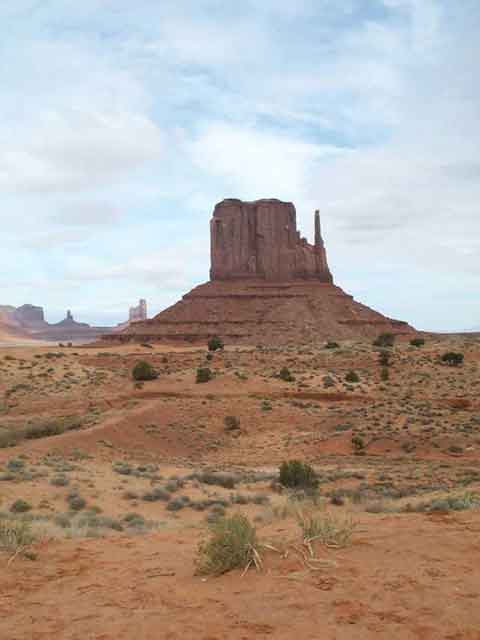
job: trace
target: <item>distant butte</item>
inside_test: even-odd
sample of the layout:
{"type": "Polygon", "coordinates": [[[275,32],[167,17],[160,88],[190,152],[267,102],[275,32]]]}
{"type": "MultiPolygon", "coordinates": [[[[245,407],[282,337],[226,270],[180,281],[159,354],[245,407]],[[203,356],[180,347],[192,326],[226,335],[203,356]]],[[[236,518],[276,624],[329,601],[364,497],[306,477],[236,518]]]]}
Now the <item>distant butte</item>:
{"type": "Polygon", "coordinates": [[[211,242],[211,260],[210,281],[195,288],[179,301],[150,320],[134,323],[120,333],[104,337],[109,340],[203,343],[215,334],[229,344],[302,344],[322,340],[377,336],[380,332],[410,333],[415,330],[405,322],[391,319],[359,303],[333,283],[321,232],[319,211],[315,212],[315,240],[313,245],[300,235],[296,222],[296,211],[293,204],[274,199],[265,199],[249,202],[227,198],[215,206],[210,224],[211,242]]]}

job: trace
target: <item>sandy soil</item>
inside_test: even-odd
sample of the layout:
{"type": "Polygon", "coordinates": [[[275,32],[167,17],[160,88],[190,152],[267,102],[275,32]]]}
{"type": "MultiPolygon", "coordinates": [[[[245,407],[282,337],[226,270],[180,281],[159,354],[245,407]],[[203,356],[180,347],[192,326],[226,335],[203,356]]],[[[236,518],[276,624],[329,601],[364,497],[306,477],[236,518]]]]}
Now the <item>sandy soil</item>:
{"type": "Polygon", "coordinates": [[[332,350],[316,347],[296,349],[230,348],[207,361],[205,349],[131,346],[39,347],[0,348],[0,522],[26,521],[37,537],[26,554],[0,551],[0,638],[16,639],[67,638],[71,639],[198,638],[205,640],[265,638],[372,638],[480,640],[480,575],[478,571],[480,519],[480,342],[476,336],[429,337],[424,348],[412,348],[407,340],[396,342],[387,380],[382,380],[377,351],[367,342],[347,342],[332,350]],[[218,516],[242,512],[254,522],[262,544],[263,571],[233,571],[218,578],[195,575],[198,543],[208,535],[207,523],[218,516]],[[276,485],[279,463],[295,457],[313,464],[321,480],[317,498],[299,501],[276,485]],[[310,562],[297,516],[299,508],[352,530],[345,547],[314,543],[314,560],[310,562]],[[131,369],[140,358],[150,361],[160,374],[156,381],[133,383],[131,369]],[[438,356],[447,351],[462,351],[466,360],[460,368],[441,365],[438,356]],[[205,385],[195,383],[197,368],[210,366],[215,377],[205,385]],[[277,374],[286,366],[296,380],[284,383],[277,374]],[[226,416],[238,417],[240,429],[226,429],[226,416]],[[23,512],[11,511],[17,500],[28,503],[23,512]],[[353,369],[360,380],[350,384],[344,378],[353,369]],[[85,501],[74,510],[72,495],[85,501]],[[232,483],[218,482],[220,470],[232,483]]]}

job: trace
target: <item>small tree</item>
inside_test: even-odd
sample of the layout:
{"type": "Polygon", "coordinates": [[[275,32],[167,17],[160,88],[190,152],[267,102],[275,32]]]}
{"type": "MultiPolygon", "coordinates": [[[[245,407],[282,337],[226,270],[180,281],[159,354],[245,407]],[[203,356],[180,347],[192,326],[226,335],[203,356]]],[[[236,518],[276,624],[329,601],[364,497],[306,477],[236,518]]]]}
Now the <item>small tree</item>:
{"type": "Polygon", "coordinates": [[[290,460],[281,464],[279,471],[279,480],[281,485],[288,488],[305,489],[310,489],[318,487],[318,479],[315,471],[312,466],[299,460],[290,460]]]}
{"type": "Polygon", "coordinates": [[[134,367],[132,371],[132,376],[134,380],[139,381],[145,381],[152,380],[158,378],[158,373],[151,364],[145,361],[139,361],[134,367]]]}
{"type": "Polygon", "coordinates": [[[449,366],[459,366],[463,363],[464,359],[464,355],[462,353],[452,352],[445,352],[441,357],[441,361],[449,366]]]}
{"type": "Polygon", "coordinates": [[[222,340],[217,336],[213,336],[208,342],[208,350],[210,351],[214,351],[221,350],[224,348],[224,344],[222,340]]]}
{"type": "Polygon", "coordinates": [[[381,334],[374,340],[373,345],[378,347],[389,348],[394,346],[395,340],[395,334],[386,332],[381,334]]]}

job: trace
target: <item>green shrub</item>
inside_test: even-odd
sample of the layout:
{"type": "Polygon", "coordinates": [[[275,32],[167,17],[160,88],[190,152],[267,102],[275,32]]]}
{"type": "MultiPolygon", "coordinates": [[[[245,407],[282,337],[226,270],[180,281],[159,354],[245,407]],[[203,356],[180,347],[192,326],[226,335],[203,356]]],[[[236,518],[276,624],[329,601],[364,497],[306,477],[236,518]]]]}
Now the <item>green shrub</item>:
{"type": "Polygon", "coordinates": [[[395,342],[395,334],[386,332],[381,334],[373,341],[373,345],[379,347],[385,347],[383,348],[393,347],[395,342]]]}
{"type": "Polygon", "coordinates": [[[360,379],[358,375],[355,371],[352,370],[348,372],[345,377],[346,382],[353,383],[357,383],[361,380],[360,379]]]}
{"type": "Polygon", "coordinates": [[[59,420],[55,421],[48,421],[29,425],[25,428],[24,437],[27,439],[38,439],[63,434],[66,428],[63,422],[59,420]]]}
{"type": "Polygon", "coordinates": [[[291,373],[287,367],[283,367],[280,371],[280,372],[278,377],[282,380],[286,382],[292,382],[296,379],[295,378],[291,373]]]}
{"type": "Polygon", "coordinates": [[[224,348],[224,344],[222,340],[217,336],[213,336],[208,342],[208,350],[211,351],[221,350],[224,348]]]}
{"type": "Polygon", "coordinates": [[[411,339],[410,341],[410,345],[416,347],[421,347],[425,345],[425,339],[416,337],[418,338],[411,339]]]}
{"type": "Polygon", "coordinates": [[[196,383],[204,383],[208,382],[213,378],[213,374],[210,368],[206,367],[202,367],[197,369],[196,376],[196,383]]]}
{"type": "Polygon", "coordinates": [[[137,362],[132,371],[132,376],[134,380],[139,381],[146,381],[153,380],[158,378],[158,373],[151,364],[146,361],[137,362]]]}
{"type": "Polygon", "coordinates": [[[445,352],[441,357],[441,361],[446,364],[450,366],[458,366],[462,364],[464,360],[464,356],[462,353],[452,352],[445,352]]]}
{"type": "Polygon", "coordinates": [[[32,506],[26,501],[22,499],[17,499],[10,507],[10,511],[13,513],[25,513],[31,510],[32,506]]]}
{"type": "Polygon", "coordinates": [[[245,569],[252,564],[258,562],[257,539],[255,529],[247,518],[239,513],[229,517],[221,517],[215,520],[210,526],[211,534],[210,539],[201,543],[198,550],[197,567],[197,573],[204,575],[221,575],[235,568],[245,569]]]}
{"type": "Polygon", "coordinates": [[[279,480],[281,485],[285,487],[299,489],[309,489],[316,488],[318,484],[318,479],[314,470],[309,464],[298,460],[291,460],[282,463],[279,472],[279,480]]]}
{"type": "Polygon", "coordinates": [[[357,435],[353,435],[351,440],[353,446],[356,451],[359,451],[365,449],[365,444],[364,440],[361,436],[357,435]]]}
{"type": "Polygon", "coordinates": [[[389,378],[389,371],[387,367],[382,367],[380,376],[382,381],[387,381],[389,378]]]}

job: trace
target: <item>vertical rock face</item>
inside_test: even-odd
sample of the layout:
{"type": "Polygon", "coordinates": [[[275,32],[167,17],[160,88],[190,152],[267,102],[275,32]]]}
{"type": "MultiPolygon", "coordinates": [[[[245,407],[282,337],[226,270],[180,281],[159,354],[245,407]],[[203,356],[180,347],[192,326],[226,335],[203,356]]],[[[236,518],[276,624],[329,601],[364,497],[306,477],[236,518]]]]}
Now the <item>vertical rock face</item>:
{"type": "Polygon", "coordinates": [[[321,237],[319,213],[315,213],[315,245],[311,245],[301,237],[296,225],[296,211],[294,205],[274,199],[267,199],[250,202],[233,199],[227,199],[216,205],[211,222],[211,280],[223,280],[253,278],[271,281],[314,280],[329,283],[334,282],[328,266],[325,248],[321,237]]]}

